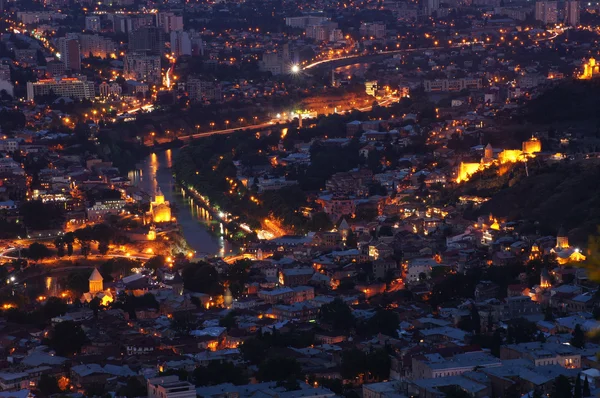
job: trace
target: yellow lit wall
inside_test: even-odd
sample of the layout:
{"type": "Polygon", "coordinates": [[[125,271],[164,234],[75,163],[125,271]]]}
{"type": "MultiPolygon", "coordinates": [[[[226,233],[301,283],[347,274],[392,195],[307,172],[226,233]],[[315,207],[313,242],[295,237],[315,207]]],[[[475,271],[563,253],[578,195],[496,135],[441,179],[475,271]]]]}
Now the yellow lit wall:
{"type": "Polygon", "coordinates": [[[478,171],[480,170],[481,164],[479,163],[467,163],[461,162],[459,166],[458,174],[457,179],[456,181],[459,183],[465,181],[467,181],[470,177],[472,175],[478,171]]]}
{"type": "Polygon", "coordinates": [[[512,163],[517,162],[523,153],[522,151],[517,149],[518,150],[505,150],[500,153],[498,157],[498,159],[501,164],[504,163],[512,163]]]}
{"type": "Polygon", "coordinates": [[[527,154],[531,154],[539,152],[541,152],[542,148],[541,142],[539,139],[535,138],[530,138],[532,139],[523,142],[522,147],[523,152],[527,154]]]}

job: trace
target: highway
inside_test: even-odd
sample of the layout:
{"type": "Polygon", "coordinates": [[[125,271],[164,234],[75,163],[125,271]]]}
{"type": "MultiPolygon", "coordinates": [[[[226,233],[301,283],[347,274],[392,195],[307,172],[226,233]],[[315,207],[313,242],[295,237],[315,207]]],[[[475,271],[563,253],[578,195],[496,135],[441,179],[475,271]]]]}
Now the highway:
{"type": "MultiPolygon", "coordinates": [[[[268,122],[245,126],[227,129],[210,131],[177,137],[180,140],[186,141],[195,139],[206,138],[215,135],[225,135],[234,133],[239,131],[250,130],[257,130],[274,126],[281,127],[285,127],[289,126],[292,120],[274,119],[268,122]]],[[[399,100],[394,97],[389,97],[378,102],[379,106],[388,106],[399,100]]],[[[354,108],[347,110],[339,111],[336,113],[343,114],[355,110],[365,112],[372,110],[372,105],[360,108],[354,108]]]]}
{"type": "MultiPolygon", "coordinates": [[[[349,60],[355,61],[352,63],[361,63],[360,58],[367,58],[377,56],[385,56],[404,53],[409,53],[417,51],[435,51],[446,50],[454,48],[460,48],[479,44],[485,46],[487,44],[479,40],[471,43],[455,43],[448,47],[443,47],[439,46],[435,47],[430,47],[416,48],[381,51],[374,54],[358,54],[332,58],[330,59],[319,60],[308,64],[301,67],[303,71],[308,71],[317,67],[331,63],[349,60]]],[[[564,33],[566,29],[570,29],[570,27],[565,28],[547,30],[550,36],[536,40],[539,41],[547,41],[556,39],[560,35],[564,33]]]]}

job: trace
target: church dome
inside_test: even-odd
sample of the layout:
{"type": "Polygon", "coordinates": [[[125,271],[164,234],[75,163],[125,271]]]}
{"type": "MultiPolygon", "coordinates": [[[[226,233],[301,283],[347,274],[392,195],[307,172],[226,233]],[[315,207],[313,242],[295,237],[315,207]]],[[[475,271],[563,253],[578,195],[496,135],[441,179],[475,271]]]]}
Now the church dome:
{"type": "Polygon", "coordinates": [[[92,273],[89,278],[89,281],[103,281],[103,278],[97,268],[94,268],[93,272],[92,273]]]}

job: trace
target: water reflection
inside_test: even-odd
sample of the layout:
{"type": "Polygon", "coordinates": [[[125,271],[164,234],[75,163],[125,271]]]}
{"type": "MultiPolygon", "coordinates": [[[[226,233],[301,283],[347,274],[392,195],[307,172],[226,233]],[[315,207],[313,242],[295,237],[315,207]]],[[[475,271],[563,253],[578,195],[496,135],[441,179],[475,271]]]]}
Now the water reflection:
{"type": "Polygon", "coordinates": [[[174,190],[174,180],[170,169],[177,150],[169,150],[152,154],[140,165],[140,169],[130,171],[128,176],[133,185],[140,187],[143,191],[151,195],[160,187],[165,197],[175,208],[177,221],[188,244],[200,255],[217,255],[222,256],[232,253],[234,249],[223,237],[223,233],[227,232],[222,224],[214,221],[210,213],[196,203],[190,198],[184,196],[181,190],[174,190]]]}

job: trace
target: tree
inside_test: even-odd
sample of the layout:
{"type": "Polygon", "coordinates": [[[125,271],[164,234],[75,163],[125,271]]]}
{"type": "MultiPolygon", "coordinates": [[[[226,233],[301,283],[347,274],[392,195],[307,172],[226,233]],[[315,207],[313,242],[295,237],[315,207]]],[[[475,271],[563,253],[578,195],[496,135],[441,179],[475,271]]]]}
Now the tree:
{"type": "Polygon", "coordinates": [[[268,358],[259,364],[258,371],[256,376],[261,382],[268,381],[284,381],[292,377],[295,378],[303,378],[301,372],[301,367],[295,358],[277,356],[279,357],[268,358]]]}
{"type": "Polygon", "coordinates": [[[585,397],[589,397],[591,396],[591,392],[588,379],[586,374],[584,381],[582,392],[582,396],[585,397]]]}
{"type": "Polygon", "coordinates": [[[72,355],[79,352],[84,344],[87,342],[87,338],[84,332],[80,326],[72,321],[64,321],[55,325],[50,334],[50,338],[48,340],[48,345],[56,351],[57,355],[64,356],[72,355]]]}
{"type": "Polygon", "coordinates": [[[578,374],[576,378],[574,387],[573,398],[582,398],[582,388],[580,375],[578,374]]]}
{"type": "Polygon", "coordinates": [[[49,257],[51,255],[51,251],[43,244],[37,242],[33,242],[29,247],[27,251],[28,257],[36,261],[45,258],[49,257]]]}
{"type": "Polygon", "coordinates": [[[229,287],[234,297],[239,297],[243,292],[245,288],[245,285],[248,280],[249,276],[249,271],[252,265],[252,261],[248,259],[244,259],[242,260],[238,260],[233,263],[229,265],[226,276],[226,278],[229,284],[229,287]]]}
{"type": "Polygon", "coordinates": [[[572,334],[572,339],[571,337],[570,344],[573,346],[577,348],[584,348],[585,346],[585,335],[580,325],[581,324],[577,324],[572,334]]]}
{"type": "Polygon", "coordinates": [[[340,298],[335,298],[331,303],[321,306],[319,313],[319,320],[330,325],[337,330],[347,330],[355,326],[355,319],[349,306],[340,298]]]}
{"type": "Polygon", "coordinates": [[[234,311],[230,311],[223,317],[219,320],[219,326],[227,328],[227,330],[229,330],[237,326],[236,316],[237,316],[236,312],[234,311]]]}
{"type": "Polygon", "coordinates": [[[210,361],[207,366],[200,366],[195,369],[192,376],[195,384],[199,386],[215,385],[225,383],[231,383],[237,385],[242,385],[247,383],[248,379],[246,375],[245,370],[242,366],[237,366],[230,362],[225,362],[221,363],[217,361],[210,361]]]}
{"type": "Polygon", "coordinates": [[[347,248],[356,248],[358,243],[357,237],[355,233],[351,230],[350,230],[347,235],[345,244],[347,248]]]}
{"type": "Polygon", "coordinates": [[[210,264],[202,262],[195,264],[185,267],[182,273],[182,277],[185,289],[195,292],[203,293],[211,295],[218,295],[223,293],[223,289],[219,282],[219,276],[217,270],[210,264]]]}
{"type": "Polygon", "coordinates": [[[551,398],[573,398],[572,390],[572,386],[570,381],[565,375],[561,375],[555,378],[552,391],[550,395],[551,398]]]}
{"type": "Polygon", "coordinates": [[[367,369],[371,376],[379,380],[385,380],[389,378],[391,364],[391,360],[388,353],[385,349],[381,348],[368,354],[366,358],[366,365],[367,369]]]}
{"type": "Polygon", "coordinates": [[[241,353],[244,360],[250,363],[255,365],[261,362],[264,358],[266,354],[268,347],[265,342],[258,338],[254,337],[255,338],[250,338],[244,341],[240,348],[241,353]]]}
{"type": "Polygon", "coordinates": [[[146,384],[141,382],[137,377],[129,377],[127,380],[126,385],[120,388],[118,392],[118,396],[124,396],[128,398],[134,398],[147,395],[147,391],[146,384]]]}
{"type": "Polygon", "coordinates": [[[552,321],[554,320],[554,316],[552,308],[549,304],[544,310],[544,321],[552,321]]]}
{"type": "Polygon", "coordinates": [[[63,315],[67,312],[68,308],[67,304],[61,299],[57,297],[49,297],[46,301],[43,307],[42,311],[45,319],[50,319],[58,316],[63,315]]]}
{"type": "Polygon", "coordinates": [[[475,334],[479,334],[481,331],[481,321],[479,313],[477,308],[474,303],[471,307],[471,312],[470,316],[471,320],[471,331],[475,334]]]}
{"type": "Polygon", "coordinates": [[[543,394],[541,390],[540,389],[536,387],[533,392],[533,397],[531,398],[543,398],[543,394]]]}
{"type": "Polygon", "coordinates": [[[53,394],[59,393],[60,391],[56,377],[46,374],[41,375],[41,376],[37,386],[37,389],[41,392],[46,396],[49,396],[53,394]]]}
{"type": "Polygon", "coordinates": [[[100,298],[96,297],[95,297],[90,301],[89,306],[89,308],[93,311],[94,315],[94,319],[98,317],[98,313],[101,305],[101,301],[100,298]]]}
{"type": "Polygon", "coordinates": [[[109,250],[109,246],[108,242],[104,241],[100,241],[98,245],[98,250],[100,254],[105,255],[107,254],[109,250]]]}
{"type": "Polygon", "coordinates": [[[310,231],[320,232],[321,231],[328,231],[332,229],[333,225],[330,219],[328,214],[324,212],[318,212],[313,215],[308,227],[310,231]]]}
{"type": "Polygon", "coordinates": [[[156,271],[157,270],[161,268],[165,265],[165,257],[161,255],[156,255],[158,256],[154,256],[145,262],[144,266],[145,268],[156,271]]]}
{"type": "Polygon", "coordinates": [[[357,348],[352,348],[342,352],[341,363],[341,367],[340,371],[343,378],[346,379],[353,379],[357,378],[360,374],[365,372],[367,368],[367,358],[365,353],[357,348]]]}
{"type": "Polygon", "coordinates": [[[371,333],[382,333],[389,336],[394,337],[398,337],[397,331],[400,324],[400,320],[398,315],[396,312],[388,310],[378,310],[368,321],[368,327],[371,333]]]}
{"type": "Polygon", "coordinates": [[[510,344],[516,343],[517,344],[528,342],[536,341],[538,337],[538,329],[534,323],[530,322],[523,318],[518,318],[510,321],[507,332],[507,343],[510,344]]]}

